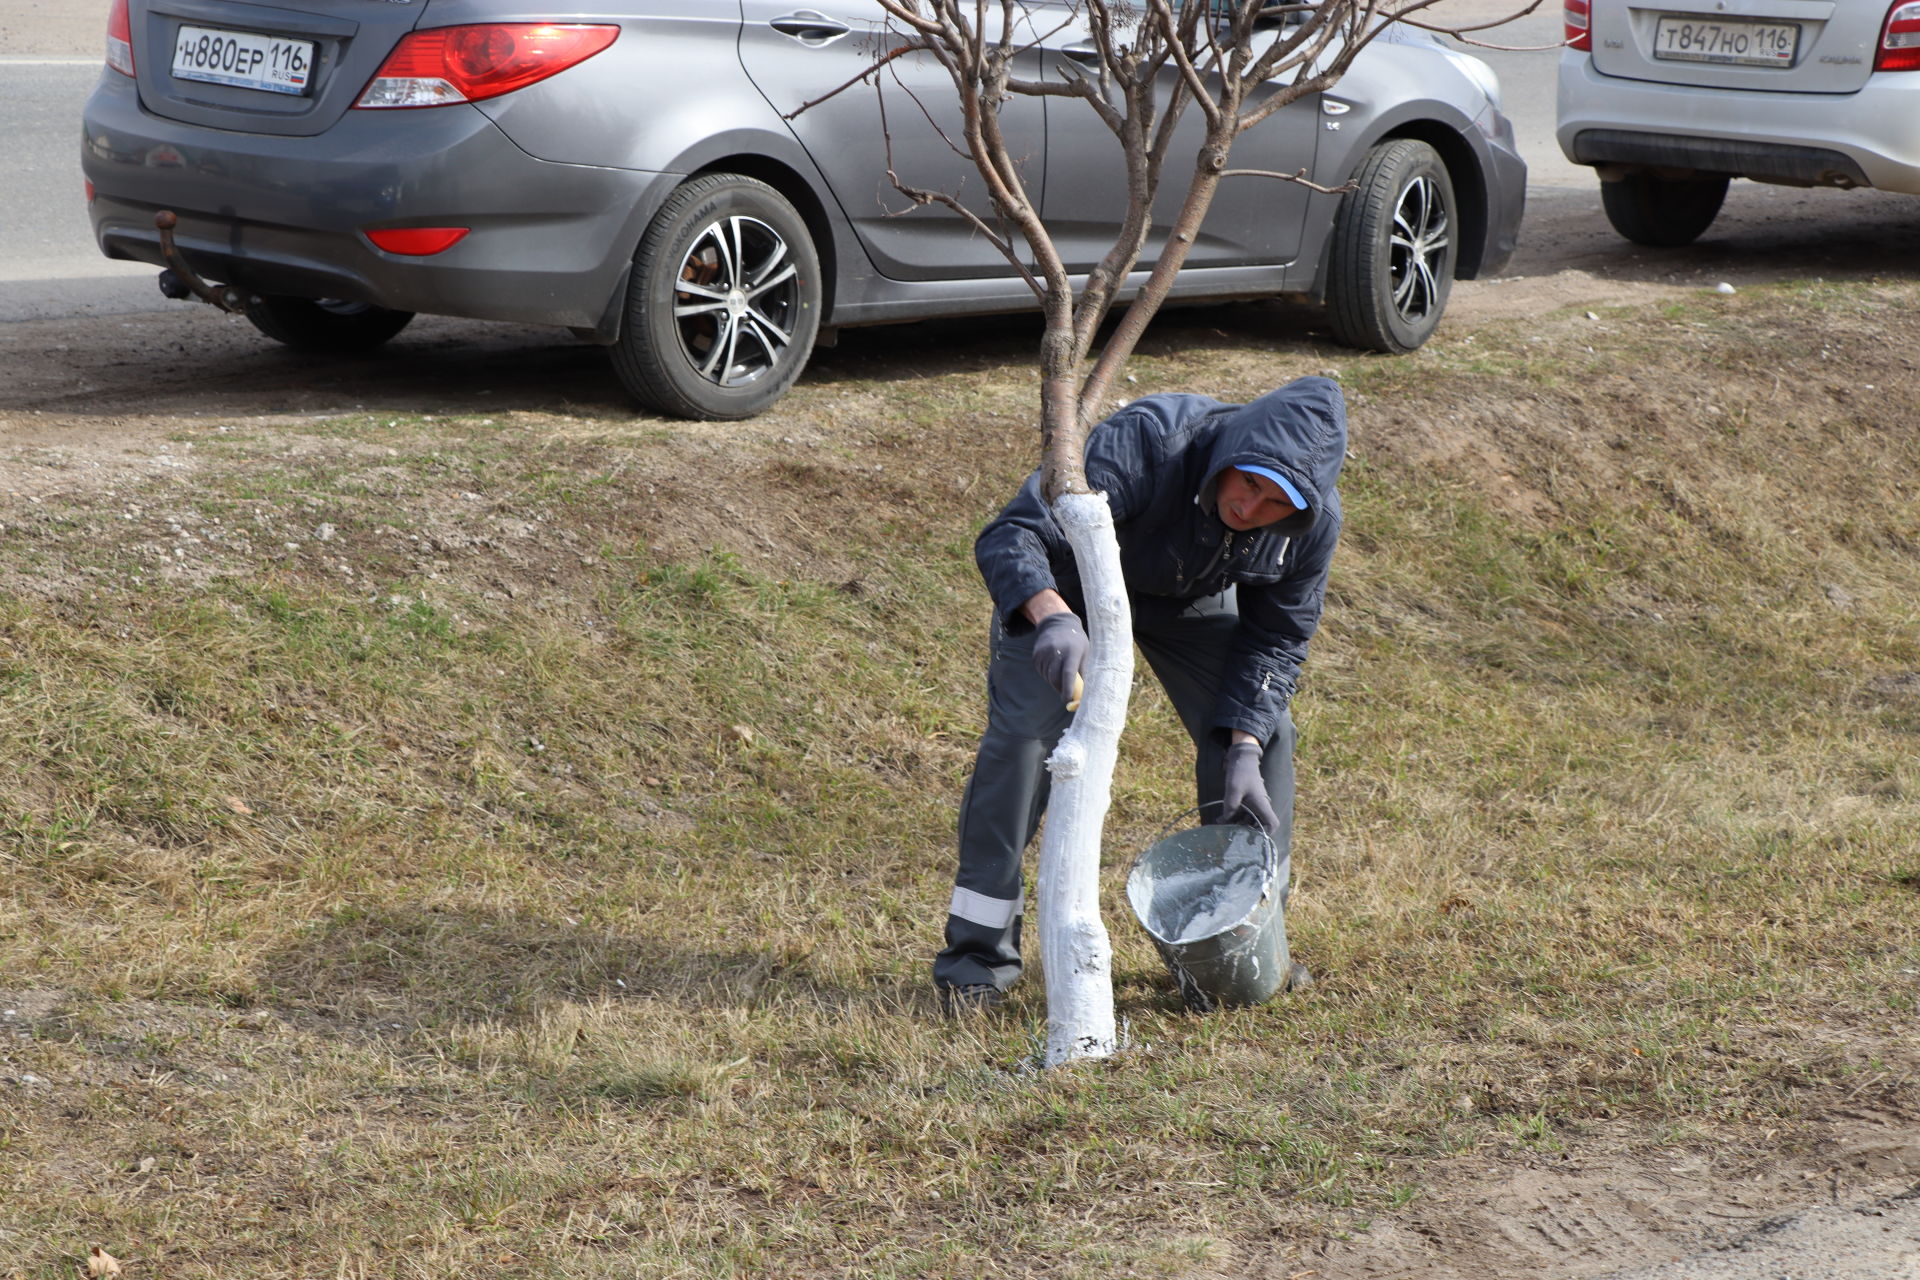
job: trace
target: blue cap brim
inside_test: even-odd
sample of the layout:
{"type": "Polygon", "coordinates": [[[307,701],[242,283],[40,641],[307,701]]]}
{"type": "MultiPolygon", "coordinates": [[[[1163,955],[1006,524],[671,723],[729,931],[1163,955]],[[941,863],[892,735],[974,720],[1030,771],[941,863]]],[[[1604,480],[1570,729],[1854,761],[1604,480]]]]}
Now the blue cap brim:
{"type": "Polygon", "coordinates": [[[1235,469],[1270,480],[1278,486],[1297,510],[1307,510],[1309,505],[1305,497],[1296,486],[1285,477],[1272,469],[1255,465],[1241,465],[1235,469]]]}

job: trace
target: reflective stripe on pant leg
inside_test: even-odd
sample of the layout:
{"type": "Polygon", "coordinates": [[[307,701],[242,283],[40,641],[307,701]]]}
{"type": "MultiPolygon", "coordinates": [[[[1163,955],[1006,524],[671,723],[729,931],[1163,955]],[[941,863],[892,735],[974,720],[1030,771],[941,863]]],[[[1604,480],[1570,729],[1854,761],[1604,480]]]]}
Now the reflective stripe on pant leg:
{"type": "Polygon", "coordinates": [[[1023,903],[1021,898],[1004,899],[992,897],[967,889],[956,886],[952,894],[949,909],[951,915],[969,923],[993,930],[1004,930],[1010,927],[1014,919],[1022,913],[1023,903]]]}

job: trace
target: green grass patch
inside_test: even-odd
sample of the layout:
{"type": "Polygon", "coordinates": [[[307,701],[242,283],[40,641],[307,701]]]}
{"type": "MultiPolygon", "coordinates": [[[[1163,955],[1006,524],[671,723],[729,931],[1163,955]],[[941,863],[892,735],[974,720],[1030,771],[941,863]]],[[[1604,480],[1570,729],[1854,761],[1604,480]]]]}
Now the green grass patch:
{"type": "Polygon", "coordinates": [[[1409,1205],[1462,1152],[1554,1159],[1606,1131],[1642,1144],[1785,1142],[1828,1108],[1909,1088],[1920,904],[1911,832],[1920,813],[1916,496],[1920,433],[1898,403],[1775,397],[1775,372],[1813,380],[1808,324],[1889,323],[1832,292],[1783,290],[1625,324],[1574,353],[1520,349],[1496,326],[1406,363],[1342,358],[1356,402],[1346,539],[1303,694],[1293,946],[1321,978],[1311,992],[1202,1019],[1185,1014],[1119,892],[1130,856],[1191,803],[1189,748],[1150,679],[1139,688],[1109,826],[1108,913],[1132,1050],[1109,1063],[1044,1074],[1032,1068],[1044,997],[1029,981],[1004,1019],[940,1023],[925,976],[946,903],[953,816],[982,714],[985,608],[969,541],[1024,459],[1023,386],[832,384],[798,398],[785,420],[833,441],[814,452],[651,430],[558,439],[535,424],[370,416],[303,428],[297,455],[271,433],[226,437],[192,480],[198,560],[154,558],[179,495],[153,490],[123,540],[102,539],[128,495],[69,508],[1,556],[91,565],[88,589],[0,602],[0,971],[23,1012],[0,1027],[0,1274],[64,1278],[95,1239],[157,1274],[607,1276],[1206,1274],[1272,1242],[1352,1229],[1409,1205]],[[1433,436],[1378,427],[1389,408],[1420,424],[1450,420],[1500,458],[1480,471],[1433,436]],[[690,551],[674,529],[726,506],[737,537],[690,551]],[[901,413],[869,431],[840,401],[900,395],[901,413]],[[810,554],[782,559],[768,527],[832,533],[810,554]],[[1640,375],[1654,350],[1671,355],[1664,383],[1640,375]]]}

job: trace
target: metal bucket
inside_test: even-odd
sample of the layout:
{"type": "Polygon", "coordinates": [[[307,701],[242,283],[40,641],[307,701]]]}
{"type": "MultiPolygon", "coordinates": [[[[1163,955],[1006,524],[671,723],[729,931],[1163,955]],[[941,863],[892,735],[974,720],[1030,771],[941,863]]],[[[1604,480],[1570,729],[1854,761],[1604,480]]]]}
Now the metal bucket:
{"type": "Polygon", "coordinates": [[[1127,896],[1132,909],[1167,964],[1189,1009],[1197,1011],[1261,1003],[1286,984],[1291,967],[1282,906],[1284,884],[1275,884],[1278,860],[1273,842],[1262,830],[1242,825],[1223,824],[1198,827],[1166,835],[1140,854],[1127,880],[1127,896]]]}

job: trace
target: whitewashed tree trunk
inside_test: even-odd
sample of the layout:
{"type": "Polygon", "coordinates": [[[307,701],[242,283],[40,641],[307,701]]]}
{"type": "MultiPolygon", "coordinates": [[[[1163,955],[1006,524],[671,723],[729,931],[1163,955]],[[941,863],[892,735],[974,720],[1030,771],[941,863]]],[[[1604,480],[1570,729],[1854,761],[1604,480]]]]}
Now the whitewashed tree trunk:
{"type": "Polygon", "coordinates": [[[1119,1048],[1111,981],[1111,944],[1100,915],[1099,882],[1104,819],[1110,804],[1112,778],[1129,703],[1134,662],[1130,612],[1111,512],[1104,494],[1063,493],[1053,503],[1053,514],[1070,541],[1084,590],[1090,643],[1085,688],[1074,721],[1047,762],[1053,780],[1040,856],[1037,901],[1048,1010],[1045,1066],[1054,1067],[1073,1060],[1108,1057],[1119,1048]]]}

